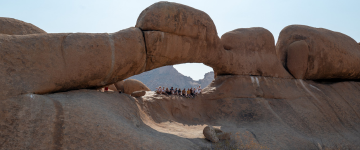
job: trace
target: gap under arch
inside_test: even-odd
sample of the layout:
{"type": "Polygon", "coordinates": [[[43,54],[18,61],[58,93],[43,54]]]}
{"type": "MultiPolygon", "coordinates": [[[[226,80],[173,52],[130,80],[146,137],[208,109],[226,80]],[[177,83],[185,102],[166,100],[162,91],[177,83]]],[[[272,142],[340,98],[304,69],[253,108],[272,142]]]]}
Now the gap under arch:
{"type": "Polygon", "coordinates": [[[176,88],[195,88],[199,86],[204,88],[210,84],[214,79],[214,72],[212,68],[201,63],[188,63],[184,64],[174,65],[165,66],[147,71],[140,74],[129,77],[128,79],[135,79],[140,81],[146,85],[150,90],[154,91],[159,86],[171,88],[171,87],[176,88]],[[189,73],[199,74],[202,78],[195,80],[191,77],[190,77],[189,73]]]}

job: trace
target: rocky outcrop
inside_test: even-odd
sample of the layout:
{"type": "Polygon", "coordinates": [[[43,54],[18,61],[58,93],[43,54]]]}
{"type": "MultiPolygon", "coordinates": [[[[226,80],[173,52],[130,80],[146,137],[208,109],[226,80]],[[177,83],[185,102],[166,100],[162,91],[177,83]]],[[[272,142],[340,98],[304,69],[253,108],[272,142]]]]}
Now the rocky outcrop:
{"type": "MultiPolygon", "coordinates": [[[[330,147],[346,146],[358,150],[360,138],[360,106],[359,95],[360,83],[353,81],[317,81],[294,79],[283,70],[274,56],[271,34],[266,30],[261,28],[239,29],[229,32],[219,39],[214,25],[210,17],[204,12],[177,3],[160,2],[151,6],[142,12],[137,22],[137,28],[129,28],[113,34],[89,34],[85,33],[59,34],[0,35],[0,111],[0,149],[200,149],[207,148],[209,143],[205,141],[202,132],[205,126],[220,126],[224,132],[211,131],[211,137],[217,136],[226,139],[230,136],[222,133],[232,133],[249,144],[260,144],[272,149],[319,149],[318,144],[330,147]],[[139,93],[146,95],[139,97],[134,97],[116,92],[99,92],[95,90],[73,90],[75,89],[103,87],[153,68],[184,62],[201,62],[214,68],[216,79],[197,96],[191,99],[177,96],[156,94],[152,91],[139,93]],[[252,58],[244,61],[247,57],[252,58]]],[[[282,31],[275,50],[282,63],[296,78],[315,79],[343,78],[348,79],[359,79],[359,45],[348,36],[324,29],[318,29],[305,26],[289,26],[282,31]]],[[[126,80],[118,86],[123,92],[130,94],[142,87],[135,81],[128,85],[126,80]]]]}
{"type": "Polygon", "coordinates": [[[0,149],[125,149],[188,149],[194,147],[189,149],[199,149],[197,145],[177,136],[158,132],[144,124],[140,117],[139,111],[134,98],[127,95],[113,92],[104,93],[93,90],[74,90],[76,91],[65,92],[45,95],[27,94],[0,101],[0,143],[1,141],[0,149]]]}
{"type": "Polygon", "coordinates": [[[285,78],[292,78],[290,74],[284,69],[281,63],[277,57],[274,43],[274,38],[271,32],[263,28],[257,27],[253,28],[242,28],[231,31],[226,33],[221,37],[221,41],[226,51],[224,54],[221,64],[223,69],[222,72],[218,72],[218,74],[237,74],[248,75],[269,76],[285,78]]]}
{"type": "Polygon", "coordinates": [[[220,126],[222,131],[232,133],[238,143],[241,138],[244,145],[257,143],[270,149],[317,149],[318,143],[327,147],[344,146],[356,149],[360,146],[359,142],[360,117],[360,101],[358,100],[360,83],[356,82],[337,82],[324,84],[320,82],[292,79],[285,79],[256,76],[218,76],[210,86],[204,89],[203,94],[191,99],[181,97],[160,95],[150,91],[144,96],[137,98],[114,92],[105,93],[94,90],[77,90],[43,95],[31,94],[25,94],[0,101],[0,140],[2,149],[11,149],[15,147],[21,149],[119,149],[200,149],[210,144],[204,139],[203,130],[207,125],[214,126],[217,133],[216,128],[220,126]]]}
{"type": "Polygon", "coordinates": [[[360,83],[352,81],[344,82],[328,82],[324,83],[297,79],[286,79],[269,77],[253,76],[229,75],[227,76],[218,76],[208,87],[204,89],[203,93],[195,98],[189,99],[173,96],[158,95],[153,92],[149,92],[144,96],[137,99],[140,104],[143,118],[149,115],[151,119],[144,119],[145,123],[158,131],[190,138],[200,138],[203,134],[198,132],[196,136],[189,133],[195,133],[197,132],[190,129],[197,127],[201,132],[205,126],[200,127],[199,125],[211,125],[215,127],[221,127],[222,132],[230,132],[238,143],[241,139],[244,145],[251,144],[255,144],[272,149],[318,149],[318,143],[327,147],[349,147],[355,149],[360,146],[357,141],[360,139],[357,132],[360,128],[360,119],[357,114],[360,114],[360,101],[358,100],[360,83]],[[183,126],[184,128],[181,133],[179,131],[183,126]],[[174,123],[168,123],[170,119],[174,123]]]}
{"type": "Polygon", "coordinates": [[[215,46],[217,45],[218,39],[216,28],[211,18],[204,12],[188,6],[176,3],[163,1],[155,3],[142,11],[137,20],[135,28],[137,27],[144,31],[153,31],[153,30],[187,37],[200,40],[205,41],[210,45],[215,46]]]}
{"type": "Polygon", "coordinates": [[[63,34],[36,34],[20,36],[0,36],[0,68],[5,71],[0,72],[1,79],[0,98],[7,96],[14,96],[23,93],[46,93],[58,91],[64,91],[76,89],[102,87],[116,82],[120,80],[145,71],[145,56],[146,58],[144,39],[141,31],[137,28],[129,28],[112,34],[91,34],[85,33],[63,34]]]}
{"type": "Polygon", "coordinates": [[[194,62],[203,63],[213,68],[217,75],[229,74],[238,75],[259,75],[286,78],[293,78],[283,68],[279,63],[275,55],[274,38],[270,32],[262,28],[244,29],[239,29],[224,35],[224,39],[220,40],[217,35],[217,32],[212,20],[206,13],[184,5],[166,2],[158,2],[145,9],[139,16],[136,26],[143,30],[146,42],[147,54],[146,71],[163,66],[189,62],[194,62]],[[237,43],[232,38],[239,40],[240,44],[235,44],[232,50],[226,48],[232,44],[237,43]],[[252,59],[243,59],[246,58],[256,58],[251,62],[245,62],[252,59]],[[272,71],[269,67],[274,68],[272,71]],[[250,40],[243,40],[248,38],[250,40]]]}
{"type": "Polygon", "coordinates": [[[262,28],[244,29],[239,29],[224,35],[224,39],[220,40],[217,36],[216,28],[211,19],[206,13],[184,5],[166,2],[158,2],[143,11],[138,18],[136,28],[130,28],[111,34],[93,34],[85,33],[37,34],[18,36],[0,36],[1,58],[1,68],[6,71],[0,73],[4,77],[0,81],[2,85],[0,96],[13,96],[23,93],[46,93],[87,88],[98,88],[115,83],[136,74],[162,66],[190,62],[200,62],[212,67],[218,75],[230,74],[270,76],[284,78],[293,78],[278,66],[272,55],[273,44],[273,38],[270,32],[262,28]],[[252,46],[242,46],[231,40],[233,38],[243,41],[243,45],[247,45],[251,40],[256,40],[252,46]],[[225,47],[233,46],[231,50],[225,50],[221,43],[225,43],[225,47]],[[244,58],[254,58],[254,61],[246,63],[244,58]],[[246,41],[247,36],[250,40],[246,41]]]}
{"type": "Polygon", "coordinates": [[[334,78],[347,79],[360,79],[360,48],[355,40],[344,34],[321,28],[316,28],[300,25],[292,25],[283,29],[280,34],[276,46],[277,56],[281,59],[282,63],[291,73],[294,77],[302,79],[330,79],[334,78]]]}
{"type": "Polygon", "coordinates": [[[3,17],[0,17],[0,34],[15,35],[20,35],[35,34],[39,34],[46,33],[45,31],[33,25],[34,24],[24,22],[16,19],[3,17]]]}

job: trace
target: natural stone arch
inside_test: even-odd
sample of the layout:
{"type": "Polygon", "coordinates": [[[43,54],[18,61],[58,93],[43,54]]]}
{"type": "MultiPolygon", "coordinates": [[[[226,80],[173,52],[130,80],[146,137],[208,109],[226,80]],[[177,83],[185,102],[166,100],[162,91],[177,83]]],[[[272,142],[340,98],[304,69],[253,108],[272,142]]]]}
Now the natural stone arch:
{"type": "Polygon", "coordinates": [[[267,30],[263,28],[238,29],[224,34],[221,39],[217,35],[216,28],[212,20],[206,13],[188,6],[175,3],[165,2],[158,2],[145,9],[140,15],[137,21],[136,27],[143,29],[147,52],[146,70],[149,70],[166,65],[171,65],[183,63],[203,63],[213,68],[217,75],[227,74],[236,75],[256,75],[286,78],[293,78],[281,65],[277,58],[275,48],[273,35],[267,30]]]}
{"type": "MultiPolygon", "coordinates": [[[[40,34],[18,35],[0,35],[0,56],[1,80],[0,97],[4,98],[25,93],[46,93],[86,88],[97,88],[117,82],[139,73],[163,66],[184,63],[203,63],[213,68],[217,75],[252,75],[285,78],[293,78],[284,68],[277,57],[281,58],[284,65],[285,55],[299,55],[299,46],[292,42],[297,41],[297,37],[303,37],[305,42],[309,45],[309,55],[314,61],[325,65],[318,71],[309,69],[309,65],[317,65],[311,61],[306,60],[306,54],[298,62],[302,62],[300,67],[296,65],[297,60],[286,60],[290,62],[294,62],[290,70],[296,78],[315,79],[333,78],[358,79],[360,72],[357,66],[360,58],[360,48],[356,42],[345,35],[322,29],[313,29],[309,27],[287,26],[281,33],[278,41],[276,54],[273,35],[267,30],[262,28],[237,29],[224,34],[220,39],[217,35],[216,27],[210,17],[204,12],[181,4],[165,2],[158,2],[148,7],[140,14],[135,28],[128,28],[112,34],[65,33],[53,34],[44,33],[39,30],[40,34]],[[355,65],[340,67],[330,60],[321,58],[325,53],[320,49],[330,50],[325,56],[336,57],[338,62],[344,65],[356,62],[355,65]],[[324,39],[329,35],[325,42],[312,40],[319,36],[324,39]],[[296,71],[298,67],[304,69],[307,63],[307,71],[296,71]],[[304,30],[311,32],[296,33],[304,30]],[[292,50],[287,54],[288,47],[292,50]],[[334,44],[336,48],[331,48],[334,44]]],[[[300,43],[300,48],[305,45],[300,43]]]]}
{"type": "Polygon", "coordinates": [[[0,97],[12,96],[24,93],[38,93],[38,94],[84,88],[96,88],[111,84],[148,70],[163,66],[184,63],[203,63],[213,68],[218,75],[226,74],[239,75],[258,75],[285,78],[292,78],[276,59],[273,35],[267,30],[262,28],[242,29],[232,31],[223,35],[223,40],[218,37],[214,23],[207,14],[199,10],[181,4],[165,2],[158,2],[145,9],[140,15],[135,28],[130,28],[111,34],[66,33],[52,34],[43,34],[0,36],[1,58],[2,62],[0,68],[3,70],[0,75],[4,77],[0,81],[3,86],[0,90],[0,97]],[[241,41],[226,40],[227,37],[241,41]],[[242,47],[242,43],[249,46],[242,47]],[[250,40],[242,40],[245,38],[250,40]]]}

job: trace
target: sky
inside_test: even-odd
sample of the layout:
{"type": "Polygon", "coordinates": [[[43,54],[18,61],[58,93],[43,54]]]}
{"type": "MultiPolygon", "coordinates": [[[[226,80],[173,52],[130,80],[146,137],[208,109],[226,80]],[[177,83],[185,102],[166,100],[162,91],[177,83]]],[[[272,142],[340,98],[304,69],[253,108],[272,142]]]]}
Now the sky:
{"type": "MultiPolygon", "coordinates": [[[[184,4],[203,11],[211,17],[215,24],[219,37],[226,32],[239,28],[262,27],[267,29],[273,34],[276,42],[281,29],[289,25],[298,24],[324,28],[343,33],[353,38],[355,41],[360,42],[360,1],[358,0],[292,0],[188,0],[172,1],[173,2],[184,4]]],[[[95,33],[110,33],[135,26],[137,18],[143,9],[158,1],[148,0],[128,0],[124,1],[120,0],[56,0],[0,0],[0,17],[8,17],[18,19],[35,25],[49,33],[74,33],[78,32],[95,33]]],[[[213,69],[202,64],[182,64],[174,66],[179,72],[196,80],[203,78],[205,74],[213,69]]]]}

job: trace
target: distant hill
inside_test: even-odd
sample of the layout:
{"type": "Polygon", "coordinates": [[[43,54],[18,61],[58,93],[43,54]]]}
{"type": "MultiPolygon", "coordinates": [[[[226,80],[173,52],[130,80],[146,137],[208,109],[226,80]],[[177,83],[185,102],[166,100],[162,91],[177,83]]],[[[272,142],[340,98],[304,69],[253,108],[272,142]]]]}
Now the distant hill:
{"type": "Polygon", "coordinates": [[[194,88],[199,86],[199,85],[203,88],[204,88],[212,82],[214,78],[214,72],[212,71],[208,73],[205,74],[203,79],[198,80],[200,81],[195,81],[191,78],[180,73],[172,66],[166,66],[159,68],[148,71],[141,74],[130,77],[129,79],[136,79],[142,82],[152,90],[156,90],[156,87],[160,86],[164,86],[169,88],[173,87],[174,89],[177,88],[182,88],[180,89],[186,88],[186,89],[191,87],[194,88]]]}

